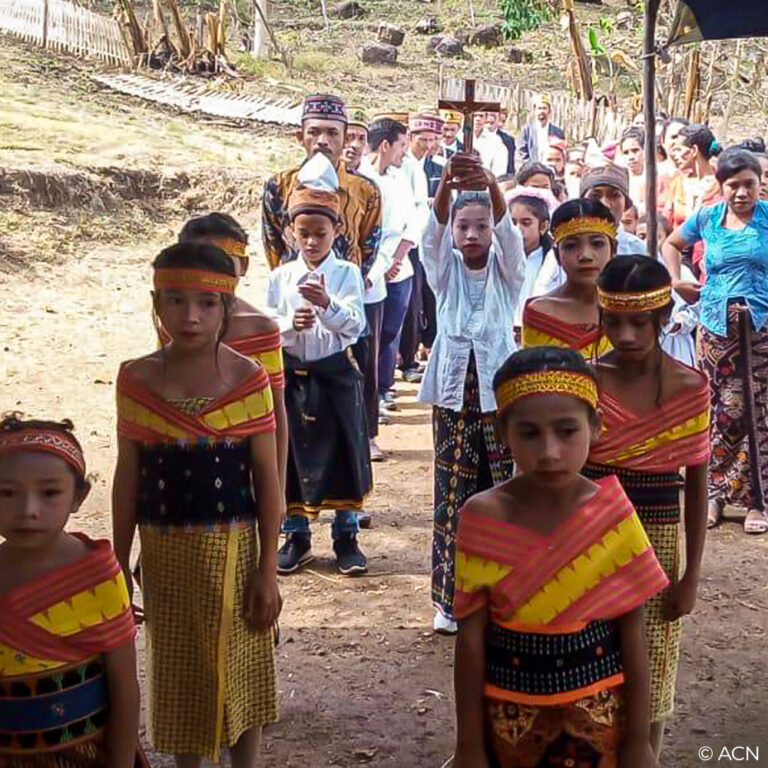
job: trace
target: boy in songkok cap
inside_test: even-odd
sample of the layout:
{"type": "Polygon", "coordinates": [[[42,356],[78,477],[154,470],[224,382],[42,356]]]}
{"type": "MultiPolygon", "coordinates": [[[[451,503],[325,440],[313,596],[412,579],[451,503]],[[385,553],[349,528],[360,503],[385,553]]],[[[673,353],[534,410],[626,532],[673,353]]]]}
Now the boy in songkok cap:
{"type": "Polygon", "coordinates": [[[335,510],[332,534],[338,569],[344,575],[365,573],[368,563],[356,543],[359,528],[357,512],[373,486],[361,376],[348,352],[366,330],[363,302],[363,281],[358,268],[338,257],[334,247],[340,226],[340,199],[337,173],[328,158],[319,152],[302,167],[288,202],[288,217],[299,254],[297,259],[278,267],[270,274],[266,301],[281,329],[285,361],[286,390],[285,395],[290,437],[286,490],[287,516],[283,528],[287,539],[278,554],[278,572],[288,575],[313,560],[309,519],[325,509],[335,510]]]}

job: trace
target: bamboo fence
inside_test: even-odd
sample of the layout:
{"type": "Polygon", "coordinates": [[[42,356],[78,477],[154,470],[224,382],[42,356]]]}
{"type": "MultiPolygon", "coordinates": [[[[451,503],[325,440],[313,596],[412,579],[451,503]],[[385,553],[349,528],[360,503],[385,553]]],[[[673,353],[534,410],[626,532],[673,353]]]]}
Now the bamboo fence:
{"type": "Polygon", "coordinates": [[[83,57],[96,57],[114,65],[131,67],[133,63],[132,57],[126,46],[119,23],[116,19],[99,14],[77,6],[67,0],[0,0],[0,31],[54,50],[64,51],[83,57]]]}

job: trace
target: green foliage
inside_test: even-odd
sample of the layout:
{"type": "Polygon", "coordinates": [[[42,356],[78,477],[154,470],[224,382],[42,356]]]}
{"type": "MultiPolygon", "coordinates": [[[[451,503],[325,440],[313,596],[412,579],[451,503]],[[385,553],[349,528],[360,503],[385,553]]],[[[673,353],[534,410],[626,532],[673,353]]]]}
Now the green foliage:
{"type": "Polygon", "coordinates": [[[552,18],[552,12],[546,0],[500,0],[501,9],[504,15],[504,21],[502,25],[502,31],[506,39],[513,40],[520,38],[524,32],[535,30],[538,26],[552,18]]]}
{"type": "Polygon", "coordinates": [[[606,48],[600,40],[596,29],[590,26],[588,29],[588,38],[590,49],[590,53],[592,57],[600,56],[606,54],[606,48]]]}

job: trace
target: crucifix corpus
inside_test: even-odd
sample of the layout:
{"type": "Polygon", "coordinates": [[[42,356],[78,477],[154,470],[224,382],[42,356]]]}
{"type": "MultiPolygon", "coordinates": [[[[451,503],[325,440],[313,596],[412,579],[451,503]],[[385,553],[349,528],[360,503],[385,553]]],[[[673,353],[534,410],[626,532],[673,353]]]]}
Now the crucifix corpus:
{"type": "Polygon", "coordinates": [[[481,102],[475,100],[476,83],[474,79],[464,80],[464,100],[455,100],[439,99],[438,104],[438,109],[460,112],[464,117],[463,135],[465,152],[472,152],[474,133],[473,117],[476,113],[487,112],[500,112],[500,106],[499,102],[481,102]]]}

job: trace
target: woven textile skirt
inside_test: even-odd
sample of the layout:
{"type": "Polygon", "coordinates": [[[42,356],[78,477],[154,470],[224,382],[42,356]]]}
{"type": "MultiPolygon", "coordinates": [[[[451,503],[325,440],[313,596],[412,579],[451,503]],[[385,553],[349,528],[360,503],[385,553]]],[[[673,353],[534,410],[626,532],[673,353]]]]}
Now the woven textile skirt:
{"type": "Polygon", "coordinates": [[[494,768],[546,768],[557,766],[578,766],[582,768],[616,768],[621,728],[621,688],[614,687],[570,703],[551,706],[531,706],[485,698],[486,741],[490,765],[494,768]]]}
{"type": "Polygon", "coordinates": [[[700,325],[698,337],[698,357],[703,369],[710,378],[711,388],[712,420],[711,440],[712,450],[709,469],[708,492],[710,500],[720,500],[726,504],[759,509],[763,507],[768,486],[768,330],[755,331],[748,327],[739,327],[739,306],[730,305],[728,315],[728,335],[724,337],[715,334],[700,325]],[[744,388],[744,375],[749,375],[752,382],[754,409],[751,419],[745,407],[744,388]],[[745,347],[748,343],[751,351],[751,372],[745,371],[745,347]],[[753,456],[750,450],[750,431],[752,431],[757,448],[757,455],[753,456]]]}
{"type": "Polygon", "coordinates": [[[447,618],[452,618],[453,607],[456,539],[461,507],[473,495],[499,484],[512,476],[513,464],[508,449],[497,437],[495,429],[495,412],[485,413],[481,412],[479,388],[474,356],[471,355],[465,382],[463,410],[459,412],[435,406],[433,410],[434,470],[434,513],[432,575],[432,597],[435,605],[447,618]]]}
{"type": "Polygon", "coordinates": [[[220,749],[233,745],[246,730],[278,720],[273,629],[254,634],[243,619],[244,599],[248,582],[258,563],[258,539],[253,524],[241,523],[219,529],[209,529],[140,525],[142,552],[142,584],[147,632],[147,675],[149,686],[149,730],[155,749],[164,753],[201,755],[217,761],[220,749]]]}
{"type": "MultiPolygon", "coordinates": [[[[671,583],[675,584],[680,580],[681,564],[680,489],[683,481],[678,473],[647,473],[600,465],[588,465],[581,471],[585,476],[595,479],[616,474],[636,509],[652,545],[656,556],[671,583]]],[[[668,591],[664,590],[647,601],[645,605],[645,628],[651,678],[651,722],[667,719],[674,712],[674,699],[679,658],[682,621],[669,622],[663,617],[668,591]]]]}

